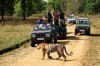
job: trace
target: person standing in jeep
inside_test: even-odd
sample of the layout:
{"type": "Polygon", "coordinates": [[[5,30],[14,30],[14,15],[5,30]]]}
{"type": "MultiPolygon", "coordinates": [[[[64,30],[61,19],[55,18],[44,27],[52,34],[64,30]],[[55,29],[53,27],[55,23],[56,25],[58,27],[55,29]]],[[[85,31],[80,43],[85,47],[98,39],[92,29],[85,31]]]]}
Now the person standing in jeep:
{"type": "Polygon", "coordinates": [[[54,10],[53,14],[54,18],[54,26],[59,26],[59,11],[55,10],[54,10]]]}
{"type": "Polygon", "coordinates": [[[59,16],[60,20],[60,24],[66,25],[65,24],[65,15],[63,11],[61,9],[60,12],[59,16]]]}
{"type": "Polygon", "coordinates": [[[50,11],[49,10],[45,17],[47,19],[48,23],[50,23],[52,26],[52,15],[50,11]]]}

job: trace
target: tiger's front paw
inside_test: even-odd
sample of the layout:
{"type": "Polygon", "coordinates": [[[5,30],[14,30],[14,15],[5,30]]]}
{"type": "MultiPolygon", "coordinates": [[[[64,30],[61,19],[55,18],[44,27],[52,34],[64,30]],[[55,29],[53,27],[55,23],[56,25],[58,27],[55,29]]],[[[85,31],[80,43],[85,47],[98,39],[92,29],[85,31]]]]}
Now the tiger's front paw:
{"type": "Polygon", "coordinates": [[[52,59],[52,57],[50,56],[47,58],[52,59]]]}
{"type": "Polygon", "coordinates": [[[56,58],[56,60],[59,60],[59,58],[56,58]]]}
{"type": "Polygon", "coordinates": [[[67,61],[65,58],[64,62],[67,61]]]}

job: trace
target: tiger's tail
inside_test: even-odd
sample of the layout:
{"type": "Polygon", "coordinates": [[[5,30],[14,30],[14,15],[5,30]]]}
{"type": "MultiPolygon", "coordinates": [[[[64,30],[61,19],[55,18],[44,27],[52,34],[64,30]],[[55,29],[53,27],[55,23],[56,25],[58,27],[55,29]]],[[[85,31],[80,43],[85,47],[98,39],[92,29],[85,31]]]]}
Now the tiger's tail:
{"type": "Polygon", "coordinates": [[[65,53],[69,56],[73,55],[73,52],[68,53],[65,46],[64,47],[65,53]]]}

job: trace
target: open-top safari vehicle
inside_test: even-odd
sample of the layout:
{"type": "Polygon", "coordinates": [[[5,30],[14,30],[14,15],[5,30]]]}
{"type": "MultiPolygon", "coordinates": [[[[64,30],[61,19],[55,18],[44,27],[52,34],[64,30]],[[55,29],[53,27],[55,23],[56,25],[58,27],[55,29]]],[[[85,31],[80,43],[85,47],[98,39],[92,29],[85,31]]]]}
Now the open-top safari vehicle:
{"type": "Polygon", "coordinates": [[[75,28],[75,35],[78,33],[90,35],[90,21],[88,17],[79,17],[75,28]]]}
{"type": "Polygon", "coordinates": [[[52,27],[54,26],[50,26],[52,25],[48,23],[44,23],[42,24],[35,24],[32,32],[30,36],[31,42],[31,46],[34,47],[36,43],[38,43],[42,41],[47,42],[51,42],[56,43],[57,41],[57,35],[56,30],[52,27]]]}

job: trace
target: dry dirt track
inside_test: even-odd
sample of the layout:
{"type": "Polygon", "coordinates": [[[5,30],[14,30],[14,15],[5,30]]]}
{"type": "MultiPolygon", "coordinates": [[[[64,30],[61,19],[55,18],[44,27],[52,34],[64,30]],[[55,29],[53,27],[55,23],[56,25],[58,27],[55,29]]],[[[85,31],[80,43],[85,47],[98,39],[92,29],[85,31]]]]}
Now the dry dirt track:
{"type": "MultiPolygon", "coordinates": [[[[63,58],[61,58],[58,60],[51,60],[47,58],[47,55],[44,60],[41,60],[42,56],[41,50],[38,50],[35,48],[30,47],[23,49],[16,54],[12,56],[6,57],[6,59],[1,59],[0,62],[1,65],[0,66],[83,66],[81,60],[82,62],[82,58],[84,58],[84,56],[87,51],[89,46],[87,45],[89,45],[88,42],[89,37],[87,36],[75,36],[74,33],[74,27],[76,26],[70,25],[72,26],[67,26],[68,32],[68,38],[65,40],[59,40],[59,42],[61,42],[65,43],[65,47],[66,46],[68,52],[72,51],[73,53],[73,55],[71,56],[67,56],[66,54],[67,58],[67,62],[66,60],[64,63],[63,58]]],[[[55,53],[53,53],[50,55],[54,58],[58,57],[59,56],[55,53]]]]}

